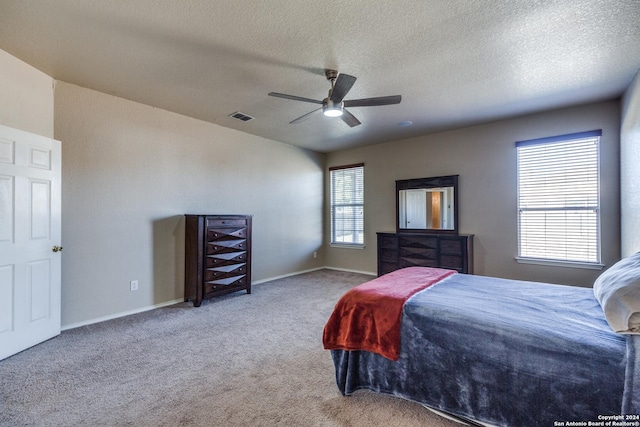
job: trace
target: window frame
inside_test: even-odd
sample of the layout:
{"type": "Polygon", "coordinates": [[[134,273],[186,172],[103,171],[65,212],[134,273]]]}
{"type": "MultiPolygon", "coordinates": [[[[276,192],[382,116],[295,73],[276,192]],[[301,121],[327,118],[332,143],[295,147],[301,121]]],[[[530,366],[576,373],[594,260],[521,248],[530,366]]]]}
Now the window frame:
{"type": "MultiPolygon", "coordinates": [[[[546,265],[592,269],[601,269],[605,266],[602,262],[601,221],[601,191],[600,187],[601,167],[600,150],[602,130],[591,130],[593,131],[582,132],[516,142],[516,161],[517,165],[516,180],[517,196],[516,200],[517,206],[517,216],[518,254],[515,258],[518,263],[546,265]],[[583,207],[576,205],[571,206],[566,203],[562,206],[557,206],[545,208],[524,208],[521,204],[521,173],[520,166],[522,153],[518,150],[522,147],[570,143],[587,139],[594,139],[596,144],[595,153],[595,182],[596,200],[595,204],[583,207]],[[586,241],[595,244],[595,260],[583,259],[565,259],[549,257],[538,257],[523,255],[523,232],[522,215],[524,211],[555,212],[576,212],[582,210],[595,210],[595,237],[588,237],[586,241]]],[[[549,165],[558,164],[549,156],[543,160],[544,164],[549,165]]],[[[564,182],[564,187],[569,189],[571,182],[564,182]]],[[[548,242],[546,234],[544,238],[548,242]]],[[[593,156],[592,152],[589,156],[593,156]]]]}
{"type": "MultiPolygon", "coordinates": [[[[365,245],[364,213],[364,163],[346,165],[333,167],[329,167],[330,216],[330,246],[335,247],[359,249],[363,249],[365,245]],[[336,193],[334,187],[334,173],[340,171],[353,170],[361,168],[361,202],[353,203],[336,203],[334,199],[336,193]],[[337,241],[336,236],[336,218],[335,211],[336,207],[343,207],[354,208],[360,206],[362,210],[362,215],[360,220],[361,228],[358,228],[355,223],[359,220],[355,217],[353,218],[354,224],[353,231],[361,233],[362,237],[362,242],[349,242],[337,241]]],[[[354,193],[359,191],[357,184],[353,190],[354,193]]]]}

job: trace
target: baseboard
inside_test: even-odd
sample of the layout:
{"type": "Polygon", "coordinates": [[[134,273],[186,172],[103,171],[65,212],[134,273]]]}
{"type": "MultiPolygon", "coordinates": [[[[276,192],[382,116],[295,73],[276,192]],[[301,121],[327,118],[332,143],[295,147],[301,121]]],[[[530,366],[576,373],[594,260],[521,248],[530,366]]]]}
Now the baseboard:
{"type": "Polygon", "coordinates": [[[327,268],[328,267],[318,267],[316,268],[289,273],[282,275],[259,280],[257,281],[252,281],[252,286],[254,285],[272,281],[275,280],[293,276],[297,275],[311,272],[327,268]]]}
{"type": "Polygon", "coordinates": [[[277,276],[252,282],[252,285],[268,282],[275,280],[302,274],[320,270],[325,269],[348,272],[356,273],[375,276],[377,275],[376,273],[356,270],[339,268],[327,266],[324,266],[311,269],[289,273],[284,275],[277,276]]]}
{"type": "MultiPolygon", "coordinates": [[[[115,314],[80,322],[62,326],[61,331],[68,330],[118,318],[151,310],[184,302],[184,299],[177,299],[175,300],[169,301],[124,312],[120,312],[115,314]]],[[[252,282],[252,286],[255,285],[268,282],[275,280],[324,269],[356,273],[375,276],[375,273],[356,270],[339,268],[326,266],[311,269],[293,272],[284,275],[276,276],[252,282]]]]}
{"type": "Polygon", "coordinates": [[[348,272],[356,273],[374,276],[377,276],[377,273],[373,272],[357,270],[341,268],[334,267],[330,267],[326,266],[328,267],[323,267],[323,268],[332,270],[348,272]]]}
{"type": "Polygon", "coordinates": [[[85,321],[62,326],[61,331],[69,330],[72,329],[114,319],[155,309],[176,304],[184,301],[184,299],[177,299],[175,300],[169,301],[157,304],[151,306],[147,306],[125,312],[121,312],[110,315],[92,319],[85,321]]]}

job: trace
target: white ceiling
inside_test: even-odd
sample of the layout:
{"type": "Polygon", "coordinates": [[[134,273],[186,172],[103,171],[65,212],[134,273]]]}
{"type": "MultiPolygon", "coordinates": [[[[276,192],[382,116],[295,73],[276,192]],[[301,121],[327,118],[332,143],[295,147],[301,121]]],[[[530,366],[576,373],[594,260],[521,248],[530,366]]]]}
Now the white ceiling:
{"type": "Polygon", "coordinates": [[[405,138],[550,109],[620,97],[640,67],[640,0],[133,0],[0,0],[0,48],[37,68],[53,78],[268,138],[323,152],[405,138]],[[317,105],[266,96],[272,91],[321,100],[327,96],[329,85],[323,74],[327,67],[359,78],[345,99],[402,94],[402,104],[379,107],[354,107],[349,109],[363,124],[352,129],[339,119],[316,116],[296,125],[288,122],[314,109],[317,105]],[[246,123],[227,117],[236,110],[256,118],[246,123]],[[413,121],[410,127],[397,126],[403,121],[413,121]]]}

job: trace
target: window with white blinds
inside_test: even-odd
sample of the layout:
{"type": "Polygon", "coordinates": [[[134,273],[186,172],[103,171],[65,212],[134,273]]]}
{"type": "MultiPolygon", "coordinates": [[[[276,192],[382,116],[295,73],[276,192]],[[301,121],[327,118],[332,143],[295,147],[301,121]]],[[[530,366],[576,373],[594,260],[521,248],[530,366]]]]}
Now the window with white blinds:
{"type": "Polygon", "coordinates": [[[364,242],[364,164],[330,168],[331,206],[331,244],[340,245],[363,246],[364,242]]]}
{"type": "Polygon", "coordinates": [[[600,264],[599,147],[601,130],[592,131],[520,142],[516,143],[517,155],[519,250],[518,260],[530,260],[553,261],[563,263],[600,264]]]}

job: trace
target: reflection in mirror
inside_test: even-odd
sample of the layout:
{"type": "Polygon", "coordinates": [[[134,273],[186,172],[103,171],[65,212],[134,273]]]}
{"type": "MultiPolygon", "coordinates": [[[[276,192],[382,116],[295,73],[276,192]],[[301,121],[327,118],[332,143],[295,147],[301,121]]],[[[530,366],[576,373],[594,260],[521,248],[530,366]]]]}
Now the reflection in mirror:
{"type": "Polygon", "coordinates": [[[454,215],[453,213],[454,187],[440,187],[438,188],[427,188],[400,190],[398,195],[399,199],[399,227],[409,229],[424,229],[447,230],[454,230],[454,215]]]}
{"type": "Polygon", "coordinates": [[[458,230],[458,175],[396,180],[396,198],[397,232],[410,233],[430,232],[435,233],[447,233],[456,234],[458,230]]]}

